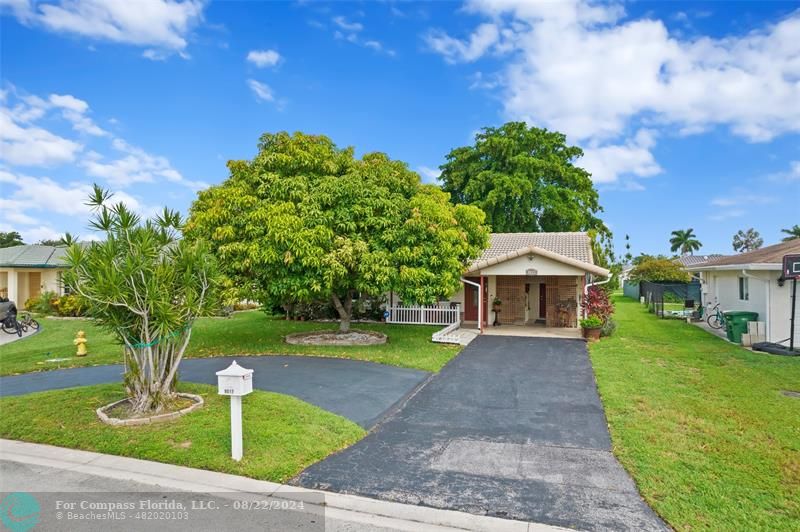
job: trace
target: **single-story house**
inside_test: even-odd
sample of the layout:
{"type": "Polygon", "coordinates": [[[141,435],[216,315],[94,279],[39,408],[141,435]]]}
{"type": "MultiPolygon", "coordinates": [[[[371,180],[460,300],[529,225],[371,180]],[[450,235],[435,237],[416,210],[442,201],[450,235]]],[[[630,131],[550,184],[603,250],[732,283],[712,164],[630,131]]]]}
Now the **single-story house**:
{"type": "MultiPolygon", "coordinates": [[[[800,239],[795,239],[748,252],[710,259],[702,263],[687,267],[686,270],[699,275],[702,285],[702,304],[709,308],[719,304],[722,311],[749,311],[758,313],[758,320],[766,323],[766,341],[778,343],[789,338],[790,332],[791,294],[791,282],[782,280],[782,259],[784,255],[800,254],[800,239]]],[[[800,338],[800,329],[795,335],[800,338]]]]}
{"type": "Polygon", "coordinates": [[[463,288],[449,300],[460,305],[462,326],[487,330],[497,325],[538,326],[577,329],[580,317],[585,289],[589,284],[609,276],[610,271],[594,264],[590,238],[586,232],[555,232],[551,233],[491,233],[489,247],[472,263],[463,276],[463,288]],[[497,298],[501,303],[499,312],[493,312],[492,303],[497,298]],[[479,312],[483,315],[479,323],[479,312]]]}
{"type": "Polygon", "coordinates": [[[39,245],[20,245],[6,248],[0,248],[0,297],[5,297],[15,302],[18,308],[23,309],[26,301],[31,298],[39,296],[42,292],[55,292],[59,297],[65,293],[62,281],[62,274],[65,269],[64,256],[66,252],[66,247],[59,247],[39,245]]]}

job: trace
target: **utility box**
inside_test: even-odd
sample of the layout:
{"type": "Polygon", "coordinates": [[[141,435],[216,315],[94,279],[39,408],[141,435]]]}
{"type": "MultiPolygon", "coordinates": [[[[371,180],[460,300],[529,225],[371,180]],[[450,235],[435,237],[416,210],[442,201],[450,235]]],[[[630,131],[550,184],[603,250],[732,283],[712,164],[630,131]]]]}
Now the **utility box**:
{"type": "Polygon", "coordinates": [[[241,367],[234,360],[229,367],[223,370],[216,372],[218,379],[218,394],[229,396],[243,396],[252,392],[253,386],[252,378],[253,370],[241,367]]]}

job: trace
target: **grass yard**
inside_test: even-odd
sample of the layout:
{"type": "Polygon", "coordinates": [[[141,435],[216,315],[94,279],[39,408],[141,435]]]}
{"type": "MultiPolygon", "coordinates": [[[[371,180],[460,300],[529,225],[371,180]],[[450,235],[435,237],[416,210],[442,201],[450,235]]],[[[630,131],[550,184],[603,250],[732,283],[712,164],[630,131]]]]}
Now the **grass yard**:
{"type": "MultiPolygon", "coordinates": [[[[387,344],[371,346],[312,346],[290,345],[283,342],[283,337],[289,333],[325,329],[335,329],[338,324],[289,321],[274,317],[269,317],[259,311],[235,313],[230,319],[204,318],[196,322],[187,355],[192,358],[225,355],[256,354],[301,354],[355,359],[436,372],[460,351],[460,347],[433,343],[430,336],[440,327],[425,326],[354,323],[354,328],[384,332],[389,338],[387,344]]],[[[61,368],[103,364],[121,363],[121,347],[115,344],[112,335],[98,328],[90,320],[69,320],[41,318],[42,330],[35,335],[0,347],[0,376],[61,368]],[[88,339],[89,357],[75,357],[75,347],[72,342],[78,330],[84,330],[88,339]],[[67,360],[48,361],[62,358],[67,360]]]]}
{"type": "Polygon", "coordinates": [[[782,395],[781,390],[800,391],[800,359],[754,353],[729,343],[681,321],[657,319],[636,301],[616,296],[618,329],[615,335],[591,346],[590,353],[609,424],[615,453],[634,478],[644,498],[675,530],[800,530],[800,399],[782,395]]]}
{"type": "Polygon", "coordinates": [[[355,423],[290,396],[256,390],[243,398],[244,458],[238,463],[230,459],[230,437],[229,398],[217,394],[213,386],[182,384],[179,390],[201,395],[206,402],[202,408],[171,422],[133,427],[111,427],[100,422],[95,413],[95,409],[125,396],[121,384],[110,384],[44,392],[23,396],[0,399],[0,437],[143,459],[246,476],[263,480],[284,482],[308,466],[336,451],[351,445],[365,435],[365,431],[355,423]]]}

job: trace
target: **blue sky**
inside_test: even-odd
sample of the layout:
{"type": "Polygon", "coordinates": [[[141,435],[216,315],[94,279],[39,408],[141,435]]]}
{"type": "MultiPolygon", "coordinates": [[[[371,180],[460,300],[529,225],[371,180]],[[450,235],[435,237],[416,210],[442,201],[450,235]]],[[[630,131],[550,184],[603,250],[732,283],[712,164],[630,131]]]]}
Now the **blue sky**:
{"type": "Polygon", "coordinates": [[[423,3],[401,2],[170,2],[158,0],[108,4],[100,0],[29,2],[25,0],[1,0],[2,105],[0,137],[0,230],[18,230],[30,242],[68,232],[89,236],[83,199],[92,181],[108,187],[144,215],[165,204],[185,212],[199,188],[225,180],[227,160],[253,157],[260,133],[283,130],[326,134],[341,146],[353,145],[359,153],[378,150],[405,161],[431,182],[449,149],[467,144],[478,129],[516,119],[563,132],[587,153],[580,164],[592,172],[620,252],[625,234],[630,234],[633,252],[666,252],[670,230],[693,227],[704,245],[701,251],[731,253],[731,237],[739,229],[755,227],[769,244],[780,240],[780,229],[800,222],[800,10],[794,2],[665,2],[587,3],[576,0],[542,3],[505,0],[423,3]]]}

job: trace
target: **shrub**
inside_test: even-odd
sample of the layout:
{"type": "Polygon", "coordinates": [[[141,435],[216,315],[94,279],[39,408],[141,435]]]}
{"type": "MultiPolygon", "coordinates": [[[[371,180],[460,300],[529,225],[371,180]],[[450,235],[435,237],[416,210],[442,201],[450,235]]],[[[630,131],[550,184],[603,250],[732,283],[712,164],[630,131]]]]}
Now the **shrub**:
{"type": "Polygon", "coordinates": [[[56,306],[58,299],[57,293],[50,291],[46,291],[41,293],[38,297],[30,298],[25,302],[25,309],[29,311],[47,315],[52,315],[56,314],[56,306]]]}
{"type": "Polygon", "coordinates": [[[614,311],[614,307],[606,290],[601,286],[591,286],[588,290],[584,302],[585,311],[588,316],[597,316],[604,323],[610,319],[614,311]]]}
{"type": "Polygon", "coordinates": [[[592,329],[602,327],[603,323],[604,323],[602,319],[598,316],[594,315],[590,315],[586,318],[580,320],[580,326],[583,328],[592,329]]]}
{"type": "Polygon", "coordinates": [[[59,316],[72,317],[82,316],[86,305],[78,295],[72,294],[57,298],[54,302],[55,311],[59,316]]]}
{"type": "Polygon", "coordinates": [[[629,274],[629,278],[634,281],[667,282],[678,282],[685,283],[691,281],[691,275],[683,269],[681,265],[669,259],[657,258],[648,258],[636,265],[629,274]]]}
{"type": "Polygon", "coordinates": [[[617,324],[615,320],[610,318],[602,325],[601,332],[601,336],[607,337],[613,335],[617,328],[617,324]]]}

